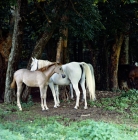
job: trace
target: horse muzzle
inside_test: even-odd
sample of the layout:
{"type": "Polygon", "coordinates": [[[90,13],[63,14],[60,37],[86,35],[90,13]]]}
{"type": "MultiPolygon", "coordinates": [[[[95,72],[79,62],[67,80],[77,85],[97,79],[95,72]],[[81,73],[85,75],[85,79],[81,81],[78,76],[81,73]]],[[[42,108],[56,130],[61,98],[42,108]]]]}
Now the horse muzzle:
{"type": "Polygon", "coordinates": [[[62,78],[65,78],[67,76],[64,74],[62,74],[62,78]]]}

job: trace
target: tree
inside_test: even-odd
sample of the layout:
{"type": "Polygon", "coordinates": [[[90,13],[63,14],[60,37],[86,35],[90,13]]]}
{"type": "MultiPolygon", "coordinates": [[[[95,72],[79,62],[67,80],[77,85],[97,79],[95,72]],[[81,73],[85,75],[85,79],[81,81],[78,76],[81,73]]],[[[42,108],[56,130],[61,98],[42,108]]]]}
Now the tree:
{"type": "MultiPolygon", "coordinates": [[[[60,33],[59,42],[58,40],[57,50],[56,61],[64,64],[65,63],[67,62],[67,47],[68,33],[68,27],[60,27],[59,31],[60,33]]],[[[63,22],[67,23],[68,19],[67,21],[67,16],[63,15],[61,19],[61,22],[63,22]]]]}
{"type": "Polygon", "coordinates": [[[8,1],[0,1],[0,10],[1,8],[0,13],[0,78],[1,76],[0,85],[1,88],[0,93],[0,100],[2,99],[3,101],[4,91],[5,89],[4,88],[6,76],[7,65],[8,61],[8,57],[10,52],[12,40],[12,32],[13,20],[14,16],[11,14],[10,13],[10,2],[8,1]]]}
{"type": "Polygon", "coordinates": [[[12,101],[13,93],[14,95],[13,90],[10,89],[10,85],[12,81],[13,75],[15,70],[17,70],[17,66],[20,54],[21,54],[22,45],[23,35],[23,24],[25,20],[25,17],[27,5],[27,0],[18,0],[17,3],[17,7],[15,9],[15,17],[14,30],[12,40],[12,47],[9,58],[7,71],[6,76],[6,83],[5,90],[4,101],[5,103],[9,103],[12,101]]]}
{"type": "MultiPolygon", "coordinates": [[[[107,77],[109,77],[110,89],[118,89],[118,66],[120,61],[119,61],[121,56],[120,55],[122,54],[120,54],[124,40],[126,35],[130,34],[128,29],[126,29],[128,24],[130,25],[130,28],[135,25],[134,21],[136,21],[135,17],[136,9],[136,5],[130,3],[128,4],[124,4],[124,2],[118,0],[112,1],[113,0],[109,1],[111,2],[99,3],[99,9],[101,12],[102,18],[102,22],[104,25],[106,29],[101,35],[101,37],[106,38],[107,46],[109,46],[108,49],[108,59],[109,61],[107,69],[110,70],[110,75],[107,77]],[[109,68],[110,66],[110,69],[109,68]]],[[[101,60],[104,61],[105,61],[105,59],[101,60]]],[[[100,47],[102,47],[101,45],[100,47]]],[[[128,49],[127,50],[128,52],[128,49]]]]}

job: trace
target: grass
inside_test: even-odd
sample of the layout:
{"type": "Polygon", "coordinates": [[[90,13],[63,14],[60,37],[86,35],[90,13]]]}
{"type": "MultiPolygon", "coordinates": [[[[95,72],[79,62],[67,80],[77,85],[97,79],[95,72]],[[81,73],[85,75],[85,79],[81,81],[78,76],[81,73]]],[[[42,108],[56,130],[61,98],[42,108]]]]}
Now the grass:
{"type": "MultiPolygon", "coordinates": [[[[26,111],[23,112],[17,111],[17,107],[14,105],[7,105],[5,109],[5,105],[2,105],[0,109],[0,140],[35,140],[54,140],[52,139],[61,140],[91,140],[89,139],[96,140],[138,140],[138,128],[137,128],[123,124],[108,123],[100,121],[88,120],[90,119],[86,120],[78,121],[74,122],[67,118],[64,118],[61,116],[46,117],[34,114],[33,115],[31,111],[28,111],[31,106],[33,105],[32,101],[29,101],[28,104],[24,104],[24,107],[26,111]],[[6,119],[7,118],[12,115],[16,116],[14,120],[6,119]]],[[[105,109],[103,110],[115,111],[119,113],[124,114],[125,119],[131,120],[136,123],[138,122],[138,110],[137,112],[138,104],[138,92],[135,90],[131,90],[127,92],[123,92],[120,96],[112,98],[103,98],[95,102],[89,102],[90,105],[93,106],[99,107],[105,109]]]]}
{"type": "Polygon", "coordinates": [[[89,103],[91,107],[94,106],[102,108],[105,110],[114,111],[120,113],[125,116],[126,119],[128,119],[128,118],[133,120],[133,121],[138,123],[138,91],[136,90],[130,90],[126,92],[124,91],[121,92],[123,93],[119,96],[118,96],[111,98],[100,98],[102,99],[95,101],[97,102],[89,102],[89,103]]]}
{"type": "Polygon", "coordinates": [[[38,116],[32,120],[27,120],[24,118],[26,120],[18,120],[14,122],[4,122],[4,123],[0,125],[0,139],[3,140],[31,140],[54,140],[52,139],[61,140],[91,140],[89,139],[96,140],[138,140],[138,129],[136,129],[123,125],[110,124],[103,122],[96,122],[92,120],[88,120],[76,122],[71,122],[67,124],[69,125],[64,125],[64,121],[66,120],[62,120],[62,117],[54,117],[46,118],[38,117],[38,116]]]}

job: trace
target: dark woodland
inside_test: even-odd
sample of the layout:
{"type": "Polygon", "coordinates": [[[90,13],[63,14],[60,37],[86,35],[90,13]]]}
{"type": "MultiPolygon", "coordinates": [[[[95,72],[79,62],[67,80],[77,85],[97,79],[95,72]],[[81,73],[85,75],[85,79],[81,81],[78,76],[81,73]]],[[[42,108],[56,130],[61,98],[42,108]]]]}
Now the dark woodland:
{"type": "MultiPolygon", "coordinates": [[[[83,1],[75,0],[35,0],[16,0],[18,1],[10,0],[2,0],[0,3],[0,72],[0,100],[6,103],[10,103],[15,100],[15,91],[9,89],[13,74],[17,69],[24,68],[30,69],[31,57],[35,57],[38,59],[48,60],[54,62],[59,62],[63,64],[74,61],[90,63],[94,67],[94,71],[96,86],[96,90],[103,90],[108,91],[129,89],[132,88],[138,88],[137,77],[134,76],[135,87],[129,74],[131,70],[135,69],[137,67],[135,62],[138,62],[138,2],[131,0],[112,0],[108,1],[104,0],[81,0],[83,1]]],[[[24,98],[27,98],[30,90],[26,88],[23,94],[24,98]]]]}

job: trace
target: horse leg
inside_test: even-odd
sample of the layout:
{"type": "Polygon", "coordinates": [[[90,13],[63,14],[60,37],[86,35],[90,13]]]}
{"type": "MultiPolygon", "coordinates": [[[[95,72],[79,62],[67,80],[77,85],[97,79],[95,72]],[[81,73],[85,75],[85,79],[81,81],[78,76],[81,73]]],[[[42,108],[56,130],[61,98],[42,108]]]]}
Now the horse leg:
{"type": "Polygon", "coordinates": [[[17,105],[20,111],[22,111],[22,108],[20,102],[20,96],[22,89],[22,83],[18,84],[17,85],[17,105]]]}
{"type": "Polygon", "coordinates": [[[55,102],[54,107],[54,108],[58,108],[56,107],[60,105],[59,104],[56,98],[56,93],[55,92],[54,85],[51,81],[51,83],[49,83],[49,86],[52,92],[52,93],[54,100],[54,104],[55,102]]]}
{"type": "Polygon", "coordinates": [[[84,104],[84,109],[88,109],[87,104],[86,92],[85,83],[85,79],[82,79],[80,83],[83,93],[83,97],[85,105],[84,104]]]}
{"type": "Polygon", "coordinates": [[[55,85],[54,87],[55,89],[57,102],[57,106],[60,106],[59,93],[59,89],[58,85],[55,85]]]}
{"type": "Polygon", "coordinates": [[[71,99],[74,100],[73,91],[73,87],[71,83],[70,85],[70,89],[71,95],[71,99]]]}
{"type": "Polygon", "coordinates": [[[41,106],[43,112],[45,110],[43,102],[43,97],[41,95],[41,106]]]}
{"type": "Polygon", "coordinates": [[[46,100],[47,96],[47,86],[45,86],[44,91],[44,95],[43,93],[44,97],[43,99],[44,101],[44,107],[47,111],[49,108],[47,106],[46,100]]]}
{"type": "Polygon", "coordinates": [[[73,84],[73,87],[76,93],[76,104],[74,108],[77,109],[78,109],[79,105],[80,93],[79,89],[78,88],[78,82],[77,84],[73,84]]]}
{"type": "Polygon", "coordinates": [[[45,110],[44,103],[44,99],[45,87],[43,86],[38,88],[40,88],[40,92],[41,102],[41,106],[43,112],[45,110]]]}

